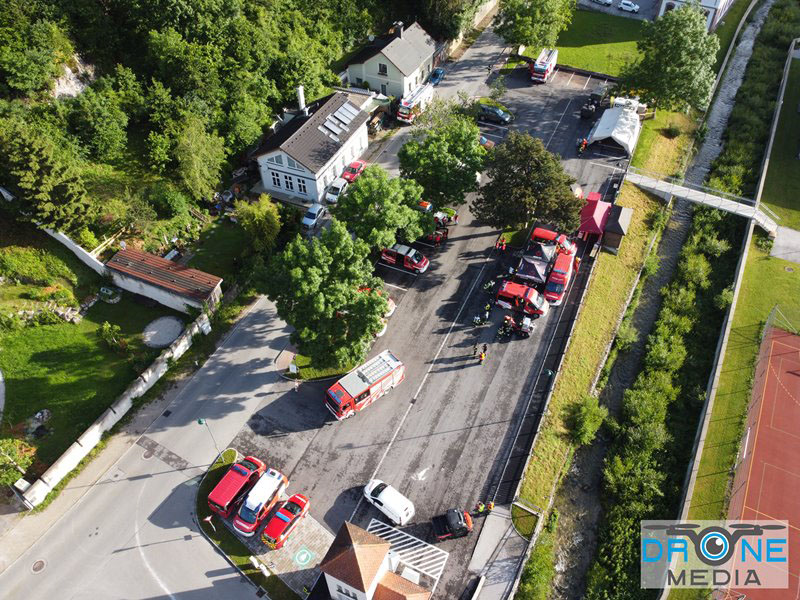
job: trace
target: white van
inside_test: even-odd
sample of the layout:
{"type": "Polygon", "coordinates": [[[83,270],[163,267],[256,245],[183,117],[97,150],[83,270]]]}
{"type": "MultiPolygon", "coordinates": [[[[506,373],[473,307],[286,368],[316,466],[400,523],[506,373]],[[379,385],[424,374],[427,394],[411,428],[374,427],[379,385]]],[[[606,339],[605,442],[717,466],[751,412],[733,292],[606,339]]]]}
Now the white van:
{"type": "Polygon", "coordinates": [[[394,488],[388,484],[378,479],[373,479],[364,487],[364,496],[366,500],[380,510],[393,524],[402,526],[407,524],[415,515],[415,509],[413,503],[394,488]]]}

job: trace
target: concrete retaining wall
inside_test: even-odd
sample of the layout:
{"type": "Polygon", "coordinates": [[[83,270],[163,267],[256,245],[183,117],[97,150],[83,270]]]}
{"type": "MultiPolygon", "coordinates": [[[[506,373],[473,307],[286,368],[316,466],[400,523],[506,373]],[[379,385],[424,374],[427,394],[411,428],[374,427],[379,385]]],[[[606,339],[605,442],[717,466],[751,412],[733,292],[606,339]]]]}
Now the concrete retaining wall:
{"type": "Polygon", "coordinates": [[[83,263],[101,276],[106,276],[106,269],[105,265],[89,252],[85,250],[77,244],[66,235],[62,233],[45,228],[44,231],[62,244],[75,254],[83,263]]]}
{"type": "Polygon", "coordinates": [[[120,421],[133,405],[133,400],[143,395],[167,372],[170,360],[177,360],[191,347],[193,338],[197,334],[210,332],[210,323],[207,316],[203,314],[186,328],[182,334],[166,349],[158,357],[123,393],[50,467],[39,479],[29,486],[21,480],[15,486],[29,509],[39,505],[59,482],[65,478],[89,453],[99,442],[104,434],[120,421]]]}

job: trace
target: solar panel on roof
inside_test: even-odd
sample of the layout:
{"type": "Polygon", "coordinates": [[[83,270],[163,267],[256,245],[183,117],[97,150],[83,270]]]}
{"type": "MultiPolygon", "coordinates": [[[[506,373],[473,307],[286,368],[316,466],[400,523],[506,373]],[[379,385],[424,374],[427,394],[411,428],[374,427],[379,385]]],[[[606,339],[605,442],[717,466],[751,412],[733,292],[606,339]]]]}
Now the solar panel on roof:
{"type": "Polygon", "coordinates": [[[355,117],[357,113],[352,110],[346,103],[334,112],[333,116],[342,121],[346,124],[349,124],[355,117]]]}
{"type": "Polygon", "coordinates": [[[327,122],[331,122],[336,124],[344,130],[349,131],[349,128],[346,123],[335,117],[335,115],[332,115],[328,117],[327,122]]]}
{"type": "Polygon", "coordinates": [[[331,131],[327,129],[322,126],[318,126],[318,130],[325,135],[331,139],[337,142],[339,142],[339,138],[331,131]]]}
{"type": "Polygon", "coordinates": [[[326,119],[325,123],[322,125],[328,129],[332,130],[334,133],[338,135],[342,132],[342,128],[337,125],[336,124],[333,119],[326,119]]]}

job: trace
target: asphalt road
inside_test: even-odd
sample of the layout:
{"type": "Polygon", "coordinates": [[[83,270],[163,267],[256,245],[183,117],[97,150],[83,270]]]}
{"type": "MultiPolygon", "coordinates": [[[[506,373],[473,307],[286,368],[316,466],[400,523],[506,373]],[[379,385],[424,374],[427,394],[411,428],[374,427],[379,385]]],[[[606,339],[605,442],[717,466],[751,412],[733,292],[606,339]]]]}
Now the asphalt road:
{"type": "Polygon", "coordinates": [[[194,497],[198,478],[217,454],[210,431],[196,423],[202,416],[218,442],[225,445],[266,398],[279,398],[290,385],[276,374],[271,363],[285,343],[287,334],[270,303],[262,298],[227,338],[225,342],[185,386],[168,409],[77,504],[0,576],[1,597],[11,599],[99,599],[164,598],[186,600],[247,597],[256,592],[200,534],[193,520],[194,497]],[[35,573],[31,570],[41,560],[44,568],[35,573]]]}

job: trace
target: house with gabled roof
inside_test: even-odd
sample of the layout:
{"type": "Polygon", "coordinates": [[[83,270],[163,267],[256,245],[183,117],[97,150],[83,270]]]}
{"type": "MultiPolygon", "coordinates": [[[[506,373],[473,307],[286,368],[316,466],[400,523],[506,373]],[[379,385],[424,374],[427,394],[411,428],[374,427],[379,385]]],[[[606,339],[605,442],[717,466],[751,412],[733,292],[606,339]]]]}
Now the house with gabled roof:
{"type": "Polygon", "coordinates": [[[398,558],[392,554],[390,542],[351,523],[345,522],[340,529],[326,555],[319,566],[323,575],[329,598],[336,600],[429,600],[431,592],[420,585],[396,573],[399,562],[398,558]]]}
{"type": "Polygon", "coordinates": [[[348,79],[351,85],[358,87],[365,86],[384,95],[400,98],[411,93],[424,83],[434,67],[434,59],[436,44],[432,37],[416,22],[407,27],[400,21],[386,34],[375,38],[351,59],[347,68],[348,79]]]}
{"type": "Polygon", "coordinates": [[[343,172],[345,167],[363,153],[368,144],[367,126],[368,114],[352,102],[347,93],[336,92],[306,105],[302,85],[298,90],[299,109],[284,112],[274,129],[262,142],[252,155],[258,166],[263,190],[279,198],[291,198],[306,202],[319,202],[323,197],[327,186],[343,172]]]}

